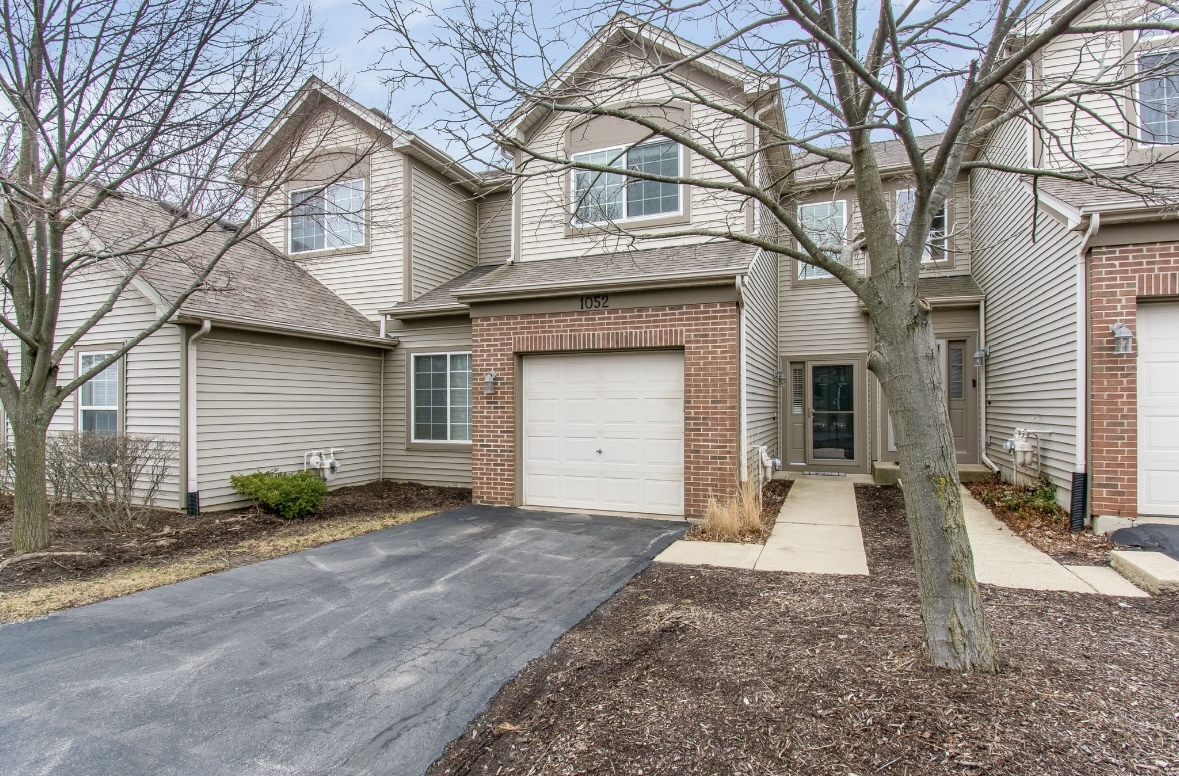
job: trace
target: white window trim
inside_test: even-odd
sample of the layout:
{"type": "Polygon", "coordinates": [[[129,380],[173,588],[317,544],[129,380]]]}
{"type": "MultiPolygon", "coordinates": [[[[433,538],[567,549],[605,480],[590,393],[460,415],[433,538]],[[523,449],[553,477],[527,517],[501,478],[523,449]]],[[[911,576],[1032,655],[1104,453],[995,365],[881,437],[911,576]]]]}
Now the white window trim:
{"type": "MultiPolygon", "coordinates": [[[[798,268],[795,272],[794,281],[799,282],[823,281],[834,279],[835,276],[820,267],[800,261],[796,261],[798,268]],[[806,270],[804,268],[825,273],[824,275],[813,277],[802,277],[800,273],[806,270]]],[[[841,218],[840,231],[846,239],[849,217],[848,199],[833,199],[798,204],[796,208],[796,217],[801,228],[802,220],[801,213],[803,208],[829,204],[840,203],[841,218]]]]}
{"type": "MultiPolygon", "coordinates": [[[[1167,15],[1171,17],[1170,21],[1179,22],[1179,13],[1169,8],[1160,6],[1156,10],[1138,17],[1138,22],[1165,22],[1167,15]]],[[[1163,30],[1140,30],[1135,33],[1137,41],[1166,39],[1179,37],[1179,33],[1163,30]]]]}
{"type": "MultiPolygon", "coordinates": [[[[1146,149],[1162,147],[1173,147],[1179,143],[1148,140],[1144,135],[1145,128],[1142,116],[1142,99],[1140,89],[1142,82],[1138,76],[1142,72],[1141,65],[1141,59],[1146,56],[1151,56],[1170,53],[1179,58],[1179,47],[1169,46],[1159,46],[1155,48],[1147,48],[1134,52],[1134,58],[1135,78],[1131,88],[1133,92],[1133,111],[1135,123],[1134,129],[1136,135],[1134,146],[1139,149],[1146,149]]],[[[1153,40],[1179,39],[1179,33],[1162,36],[1153,40]]]]}
{"type": "Polygon", "coordinates": [[[367,210],[368,200],[367,184],[364,177],[357,177],[332,182],[331,184],[314,186],[289,191],[287,197],[288,216],[287,239],[288,254],[293,255],[353,249],[364,246],[368,239],[368,225],[363,212],[367,210]],[[325,247],[321,248],[301,250],[295,250],[293,246],[293,220],[296,216],[292,213],[296,206],[294,202],[297,195],[317,191],[324,196],[331,187],[354,183],[359,183],[363,202],[360,219],[362,233],[360,242],[341,246],[327,247],[325,233],[325,247]]]}
{"type": "MultiPolygon", "coordinates": [[[[450,372],[450,356],[465,355],[471,358],[472,352],[468,350],[447,351],[416,352],[410,354],[410,407],[409,418],[411,443],[468,446],[472,444],[473,439],[461,440],[450,439],[451,427],[450,372]],[[447,414],[446,425],[448,438],[444,440],[440,439],[419,439],[416,435],[416,358],[432,356],[447,356],[447,402],[446,406],[447,414]]],[[[471,374],[469,390],[472,398],[472,409],[475,388],[473,366],[471,361],[471,374]]],[[[473,432],[473,422],[469,422],[473,432]]]]}
{"type": "MultiPolygon", "coordinates": [[[[949,210],[949,204],[947,201],[942,208],[945,230],[940,238],[941,246],[936,246],[933,239],[928,240],[923,249],[922,264],[934,266],[941,264],[948,264],[950,258],[949,253],[948,236],[950,231],[949,210]],[[937,259],[934,255],[933,247],[939,247],[944,257],[937,259]]],[[[899,195],[903,192],[915,192],[914,188],[904,188],[896,190],[893,198],[894,212],[893,221],[895,226],[899,228],[899,218],[900,212],[899,195]]],[[[898,240],[903,236],[898,233],[898,240]]],[[[931,227],[931,237],[932,239],[932,225],[931,227]]]]}
{"type": "MultiPolygon", "coordinates": [[[[569,196],[571,220],[574,226],[599,226],[605,224],[626,222],[630,223],[681,216],[684,214],[684,183],[675,184],[677,199],[677,210],[627,218],[627,188],[625,183],[622,189],[622,208],[623,216],[617,219],[596,221],[583,221],[577,217],[578,204],[576,194],[576,176],[578,172],[590,173],[594,172],[573,166],[569,178],[569,196]]],[[[685,177],[685,166],[686,156],[683,146],[665,138],[648,140],[637,144],[626,144],[580,151],[571,155],[570,159],[576,164],[577,157],[600,153],[624,152],[651,144],[667,142],[672,142],[679,154],[679,177],[685,177]]],[[[618,170],[618,174],[628,177],[625,170],[618,170]]],[[[650,179],[634,178],[639,181],[650,179]]]]}
{"type": "MultiPolygon", "coordinates": [[[[114,405],[83,405],[82,400],[82,386],[79,386],[76,393],[77,403],[76,432],[83,433],[83,415],[86,410],[114,411],[116,419],[116,433],[122,432],[124,425],[121,402],[122,386],[121,359],[117,359],[107,367],[116,369],[116,393],[114,405]]],[[[100,358],[106,358],[113,354],[114,350],[106,349],[102,350],[88,350],[76,352],[76,376],[80,376],[85,372],[82,368],[82,361],[85,356],[96,356],[100,358]]],[[[98,378],[102,371],[93,376],[98,378]]]]}

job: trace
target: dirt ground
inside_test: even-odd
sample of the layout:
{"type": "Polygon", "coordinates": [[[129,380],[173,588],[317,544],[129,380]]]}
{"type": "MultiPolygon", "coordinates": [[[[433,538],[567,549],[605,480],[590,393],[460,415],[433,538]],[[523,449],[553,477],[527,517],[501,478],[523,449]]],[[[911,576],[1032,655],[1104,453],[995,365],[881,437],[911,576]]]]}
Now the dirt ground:
{"type": "MultiPolygon", "coordinates": [[[[762,507],[760,515],[760,529],[755,531],[745,531],[740,535],[739,543],[765,543],[773,529],[782,506],[794,480],[772,480],[763,486],[762,495],[762,507]]],[[[725,541],[724,537],[714,535],[702,525],[695,525],[685,534],[684,539],[695,541],[725,541]]]]}
{"type": "MultiPolygon", "coordinates": [[[[86,553],[79,555],[58,555],[18,562],[0,571],[0,594],[62,582],[90,579],[129,569],[159,566],[190,558],[196,553],[229,552],[248,540],[320,530],[334,523],[368,515],[441,511],[470,503],[470,490],[385,481],[333,490],[326,495],[321,513],[303,520],[289,521],[256,509],[209,512],[193,518],[175,511],[159,510],[152,513],[143,529],[125,533],[112,533],[95,526],[82,511],[53,518],[52,528],[53,544],[46,551],[86,553]]],[[[12,556],[10,539],[12,519],[10,502],[0,506],[0,562],[12,556]]]]}
{"type": "Polygon", "coordinates": [[[966,484],[972,495],[988,507],[994,515],[1024,539],[1062,564],[1102,566],[1109,565],[1109,552],[1115,548],[1106,536],[1087,531],[1073,533],[1069,529],[1067,512],[1059,507],[1042,509],[1022,504],[1023,498],[1032,489],[994,479],[966,484]]]}
{"type": "Polygon", "coordinates": [[[507,685],[429,772],[433,776],[456,774],[899,774],[1179,774],[1179,597],[1125,600],[1082,594],[1021,591],[982,587],[986,608],[1004,659],[1003,673],[990,677],[930,669],[922,659],[921,626],[901,494],[893,487],[857,486],[857,496],[871,577],[833,577],[654,564],[507,685]]]}

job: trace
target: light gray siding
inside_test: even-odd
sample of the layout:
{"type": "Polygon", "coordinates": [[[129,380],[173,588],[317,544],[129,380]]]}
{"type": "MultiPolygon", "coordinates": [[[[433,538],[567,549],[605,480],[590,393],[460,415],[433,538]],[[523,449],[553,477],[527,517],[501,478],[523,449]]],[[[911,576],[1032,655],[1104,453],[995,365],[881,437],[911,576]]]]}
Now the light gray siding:
{"type": "Polygon", "coordinates": [[[501,264],[507,261],[510,256],[511,246],[511,201],[509,193],[488,195],[478,202],[478,264],[501,264]]]}
{"type": "Polygon", "coordinates": [[[759,446],[768,447],[772,456],[777,456],[777,425],[778,385],[776,374],[779,369],[778,358],[777,309],[777,255],[767,252],[759,252],[747,276],[744,294],[747,445],[751,467],[759,463],[753,455],[753,448],[759,446]]]}
{"type": "MultiPolygon", "coordinates": [[[[974,276],[986,294],[986,343],[989,353],[986,369],[987,426],[983,442],[986,454],[1011,476],[1011,457],[1002,451],[1002,443],[1019,427],[1051,431],[1042,438],[1045,471],[1059,488],[1067,488],[1075,463],[1076,367],[1076,306],[1074,264],[1080,237],[1041,209],[1037,214],[1035,242],[1032,238],[1033,199],[1029,190],[1016,176],[979,169],[973,173],[974,207],[974,276]]],[[[1026,138],[1022,125],[1012,122],[1000,131],[986,152],[988,157],[1009,165],[1025,165],[1026,138]]]]}
{"type": "Polygon", "coordinates": [[[415,162],[412,166],[411,225],[411,298],[416,298],[474,266],[476,262],[476,206],[467,193],[415,162]]]}
{"type": "Polygon", "coordinates": [[[812,354],[866,353],[871,344],[869,320],[855,294],[838,282],[818,283],[792,283],[793,266],[790,259],[784,257],[779,260],[779,310],[780,328],[779,351],[784,357],[812,354]]]}
{"type": "Polygon", "coordinates": [[[197,342],[197,442],[199,479],[202,507],[222,507],[242,502],[229,486],[230,475],[268,469],[292,472],[302,470],[304,452],[332,447],[344,450],[336,456],[343,466],[331,487],[369,482],[380,478],[380,354],[378,350],[302,340],[214,331],[210,338],[197,342]]]}
{"type": "MultiPolygon", "coordinates": [[[[400,346],[386,356],[385,380],[384,479],[420,482],[428,484],[471,487],[471,458],[470,445],[440,444],[414,444],[409,441],[408,420],[410,409],[409,382],[409,354],[416,352],[450,352],[471,350],[471,326],[467,318],[453,318],[416,326],[400,326],[394,323],[391,335],[399,338],[400,346]]],[[[476,375],[472,382],[479,383],[476,375]]]]}

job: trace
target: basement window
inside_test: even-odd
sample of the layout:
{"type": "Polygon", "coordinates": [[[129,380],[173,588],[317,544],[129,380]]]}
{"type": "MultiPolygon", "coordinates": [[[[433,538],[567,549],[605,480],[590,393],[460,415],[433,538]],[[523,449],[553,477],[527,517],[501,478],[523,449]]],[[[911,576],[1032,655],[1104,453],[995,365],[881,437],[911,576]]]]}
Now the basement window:
{"type": "Polygon", "coordinates": [[[412,355],[412,440],[416,442],[469,442],[471,438],[471,354],[467,352],[418,354],[412,355]]]}
{"type": "MultiPolygon", "coordinates": [[[[79,431],[86,432],[108,434],[117,434],[119,429],[119,362],[115,361],[80,387],[78,403],[79,409],[79,431]]],[[[78,375],[84,374],[110,356],[112,352],[79,353],[78,375]]]]}

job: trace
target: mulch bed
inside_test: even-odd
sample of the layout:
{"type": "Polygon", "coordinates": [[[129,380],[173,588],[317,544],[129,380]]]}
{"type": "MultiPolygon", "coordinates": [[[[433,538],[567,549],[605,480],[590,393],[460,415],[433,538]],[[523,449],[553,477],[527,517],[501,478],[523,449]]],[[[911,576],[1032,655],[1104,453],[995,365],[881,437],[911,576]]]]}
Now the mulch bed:
{"type": "MultiPolygon", "coordinates": [[[[205,513],[194,518],[171,510],[154,510],[140,530],[115,534],[97,526],[81,511],[51,518],[53,543],[46,551],[91,553],[77,556],[57,556],[27,560],[0,571],[0,592],[11,592],[62,581],[87,579],[128,568],[159,565],[191,555],[195,551],[228,548],[248,539],[270,536],[293,523],[270,513],[251,508],[205,513]]],[[[320,523],[372,514],[452,509],[470,502],[470,490],[434,487],[411,483],[385,481],[336,489],[327,494],[321,512],[296,524],[320,523]]],[[[11,500],[0,508],[0,559],[11,557],[11,500]]]]}
{"type": "Polygon", "coordinates": [[[856,486],[871,577],[833,577],[654,564],[507,685],[430,770],[432,776],[456,774],[942,774],[1050,774],[1179,773],[1179,597],[1123,600],[1091,595],[982,588],[988,613],[1006,665],[998,676],[966,675],[929,668],[923,660],[920,618],[901,494],[893,487],[856,486]]]}
{"type": "MultiPolygon", "coordinates": [[[[773,529],[782,506],[794,480],[782,479],[768,481],[762,488],[762,506],[760,514],[760,529],[743,531],[736,543],[765,543],[773,529]]],[[[684,536],[684,540],[701,541],[724,541],[723,537],[715,536],[702,525],[694,525],[684,536]]]]}
{"type": "Polygon", "coordinates": [[[972,495],[988,507],[994,515],[1021,537],[1062,564],[1100,566],[1109,565],[1109,552],[1115,547],[1106,536],[1087,531],[1070,532],[1067,512],[1060,507],[1041,509],[1021,503],[1033,489],[994,479],[965,484],[972,495]]]}

